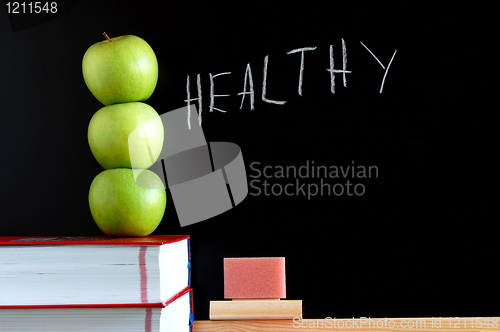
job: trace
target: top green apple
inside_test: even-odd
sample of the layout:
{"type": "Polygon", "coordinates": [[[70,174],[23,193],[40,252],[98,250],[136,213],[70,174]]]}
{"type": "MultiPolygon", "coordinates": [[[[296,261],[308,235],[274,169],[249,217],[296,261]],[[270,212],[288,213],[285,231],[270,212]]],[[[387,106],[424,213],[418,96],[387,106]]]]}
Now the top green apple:
{"type": "Polygon", "coordinates": [[[148,43],[139,37],[131,35],[109,38],[104,32],[103,34],[107,39],[90,46],[84,55],[82,63],[83,76],[86,84],[93,95],[104,105],[147,100],[152,94],[156,86],[158,77],[158,63],[154,52],[148,43]]]}

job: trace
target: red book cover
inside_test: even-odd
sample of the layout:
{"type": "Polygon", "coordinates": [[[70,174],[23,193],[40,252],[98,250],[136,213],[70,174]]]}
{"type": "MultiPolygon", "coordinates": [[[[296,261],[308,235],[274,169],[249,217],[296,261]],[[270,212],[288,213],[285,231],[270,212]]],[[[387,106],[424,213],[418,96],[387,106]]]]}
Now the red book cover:
{"type": "Polygon", "coordinates": [[[194,323],[194,309],[192,289],[188,286],[184,289],[163,303],[110,304],[48,305],[24,306],[0,306],[0,331],[9,331],[13,329],[48,331],[64,329],[68,331],[87,329],[93,330],[97,327],[99,332],[104,325],[114,331],[125,323],[121,322],[124,316],[133,326],[127,325],[127,330],[137,330],[149,332],[160,330],[164,331],[192,331],[194,323]],[[71,319],[77,316],[77,320],[71,319]]]}
{"type": "Polygon", "coordinates": [[[16,236],[0,237],[0,245],[33,245],[76,244],[90,244],[99,245],[97,244],[110,245],[114,244],[121,245],[160,245],[180,241],[190,237],[187,235],[149,235],[151,236],[139,237],[120,237],[98,236],[70,237],[52,237],[48,236],[36,237],[28,237],[16,236]]]}
{"type": "Polygon", "coordinates": [[[128,307],[161,308],[165,307],[186,294],[191,292],[191,305],[192,303],[192,289],[189,285],[187,287],[167,300],[162,303],[123,303],[117,304],[113,303],[99,304],[66,304],[58,305],[54,304],[48,305],[0,305],[0,309],[41,309],[49,309],[72,308],[95,308],[118,307],[128,307]]]}

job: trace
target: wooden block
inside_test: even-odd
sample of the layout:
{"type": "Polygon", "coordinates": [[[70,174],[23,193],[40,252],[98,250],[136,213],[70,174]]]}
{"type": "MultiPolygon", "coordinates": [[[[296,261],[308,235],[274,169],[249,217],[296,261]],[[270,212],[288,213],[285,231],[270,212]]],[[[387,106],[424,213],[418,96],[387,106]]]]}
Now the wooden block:
{"type": "Polygon", "coordinates": [[[302,318],[302,300],[268,300],[257,299],[253,300],[243,300],[221,301],[210,301],[210,320],[245,320],[274,319],[285,319],[302,318]]]}
{"type": "Polygon", "coordinates": [[[226,321],[204,320],[194,322],[194,332],[285,332],[300,331],[329,332],[333,331],[342,332],[426,332],[499,332],[500,317],[453,317],[447,318],[444,317],[440,318],[375,318],[329,319],[260,320],[240,320],[226,321]]]}

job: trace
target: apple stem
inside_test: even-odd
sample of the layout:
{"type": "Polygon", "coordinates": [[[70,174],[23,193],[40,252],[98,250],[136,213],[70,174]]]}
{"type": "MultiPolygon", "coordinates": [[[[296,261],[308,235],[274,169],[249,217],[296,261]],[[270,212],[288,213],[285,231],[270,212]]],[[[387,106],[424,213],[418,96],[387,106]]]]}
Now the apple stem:
{"type": "Polygon", "coordinates": [[[105,36],[108,41],[112,42],[112,39],[108,36],[106,32],[102,32],[104,33],[101,35],[105,36]]]}

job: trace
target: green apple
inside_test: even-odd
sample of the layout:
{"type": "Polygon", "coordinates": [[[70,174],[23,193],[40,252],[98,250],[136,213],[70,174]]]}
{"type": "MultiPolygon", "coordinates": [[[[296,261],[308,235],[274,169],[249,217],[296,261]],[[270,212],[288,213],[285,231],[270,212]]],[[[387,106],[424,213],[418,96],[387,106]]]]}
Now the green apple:
{"type": "Polygon", "coordinates": [[[144,103],[138,102],[125,103],[105,106],[100,109],[92,116],[88,128],[88,142],[93,155],[100,165],[105,169],[116,168],[148,168],[156,162],[162,150],[164,138],[164,131],[162,121],[157,112],[150,106],[144,103]]]}
{"type": "Polygon", "coordinates": [[[90,187],[89,194],[89,204],[92,215],[98,227],[106,234],[110,236],[134,236],[138,237],[150,235],[157,228],[163,217],[167,200],[163,182],[154,172],[142,169],[137,177],[137,170],[122,168],[104,170],[95,177],[90,187]]]}
{"type": "Polygon", "coordinates": [[[158,63],[154,52],[148,43],[139,37],[132,35],[128,35],[110,38],[104,33],[106,39],[89,47],[84,55],[82,62],[82,68],[84,80],[91,93],[104,105],[136,101],[145,101],[151,96],[156,86],[158,77],[158,63]]]}

